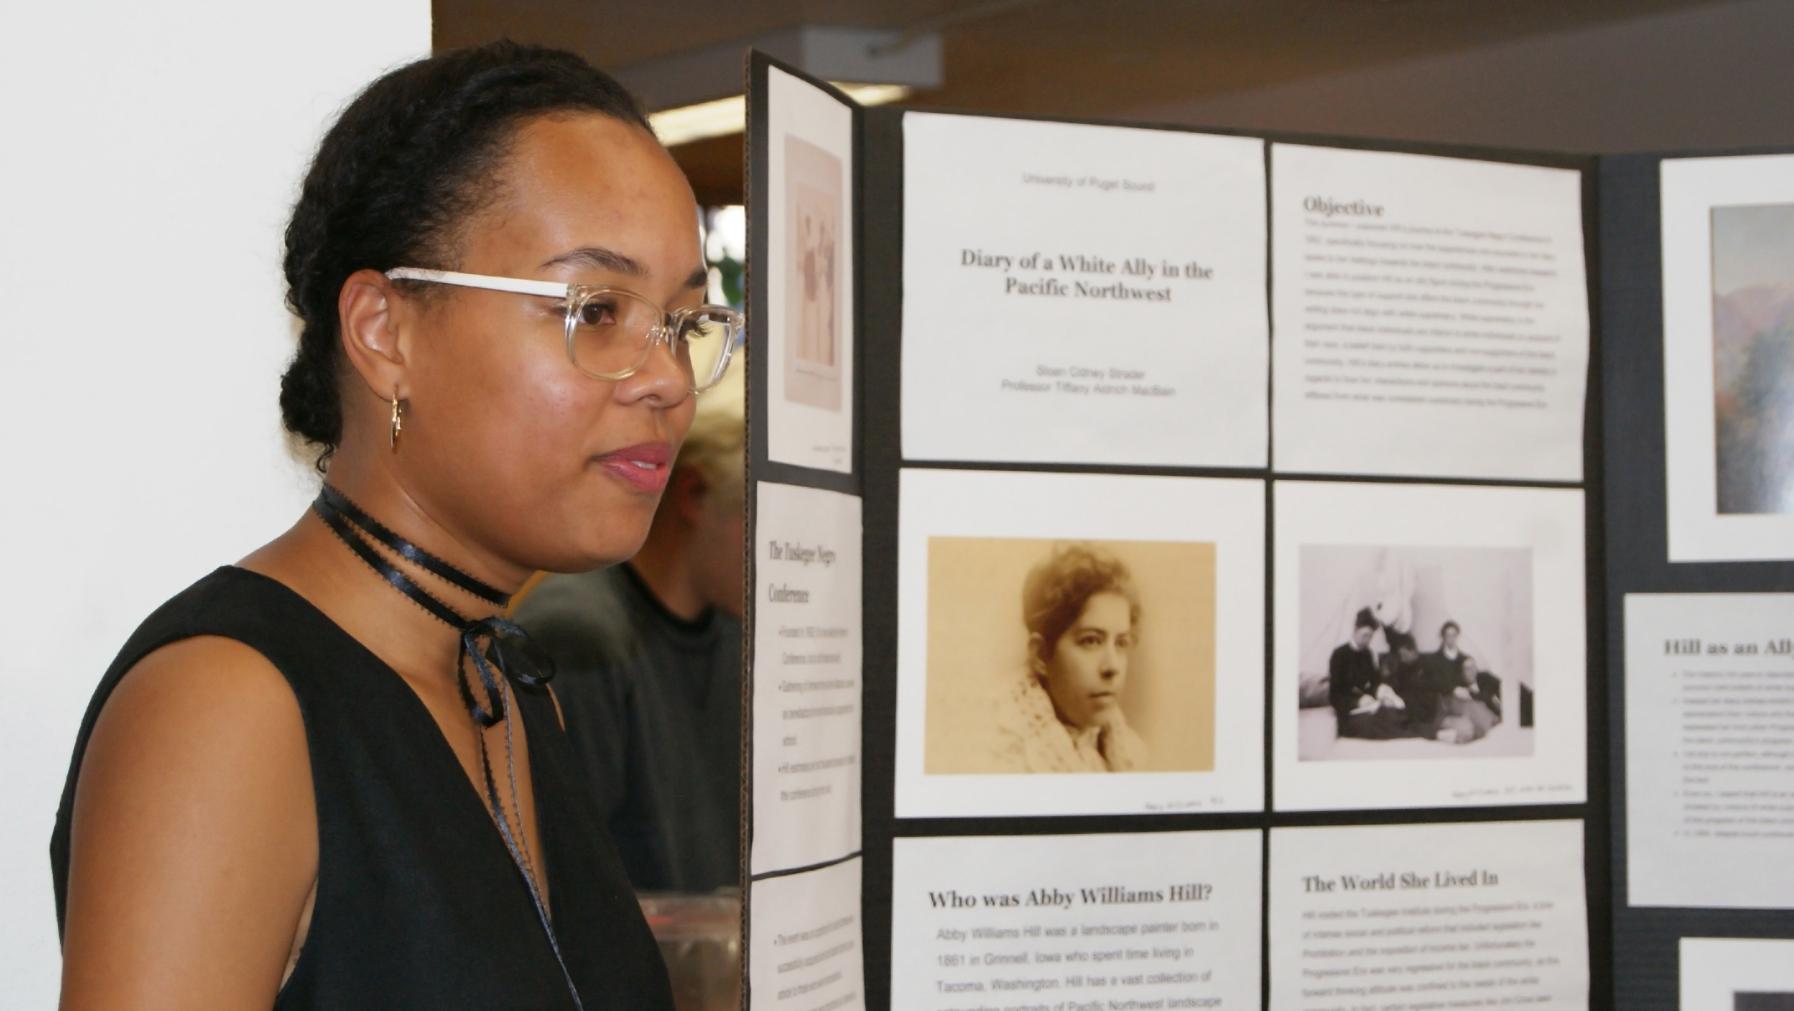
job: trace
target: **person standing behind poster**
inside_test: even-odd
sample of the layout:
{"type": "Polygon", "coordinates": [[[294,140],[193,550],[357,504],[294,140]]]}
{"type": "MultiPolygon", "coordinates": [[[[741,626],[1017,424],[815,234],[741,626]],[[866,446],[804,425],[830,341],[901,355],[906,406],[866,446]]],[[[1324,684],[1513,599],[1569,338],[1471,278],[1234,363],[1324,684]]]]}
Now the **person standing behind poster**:
{"type": "Polygon", "coordinates": [[[665,496],[640,553],[624,564],[593,572],[548,576],[518,607],[514,617],[556,661],[558,690],[572,742],[636,891],[704,893],[739,883],[740,695],[744,471],[742,414],[738,380],[702,402],[675,464],[665,496]]]}

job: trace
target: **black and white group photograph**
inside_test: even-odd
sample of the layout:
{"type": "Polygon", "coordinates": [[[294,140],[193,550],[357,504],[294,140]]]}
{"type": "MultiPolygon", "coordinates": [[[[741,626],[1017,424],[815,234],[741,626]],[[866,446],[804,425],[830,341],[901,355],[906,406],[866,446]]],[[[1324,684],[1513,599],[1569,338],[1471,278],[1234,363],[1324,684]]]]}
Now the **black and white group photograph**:
{"type": "Polygon", "coordinates": [[[1587,781],[1585,753],[1589,661],[1584,563],[1584,497],[1578,489],[1281,481],[1274,486],[1272,723],[1273,805],[1284,810],[1521,804],[1583,796],[1587,781]]]}
{"type": "Polygon", "coordinates": [[[1529,755],[1533,749],[1534,662],[1531,555],[1527,549],[1335,545],[1304,545],[1300,550],[1301,601],[1298,754],[1303,761],[1393,758],[1457,758],[1529,755]]]}

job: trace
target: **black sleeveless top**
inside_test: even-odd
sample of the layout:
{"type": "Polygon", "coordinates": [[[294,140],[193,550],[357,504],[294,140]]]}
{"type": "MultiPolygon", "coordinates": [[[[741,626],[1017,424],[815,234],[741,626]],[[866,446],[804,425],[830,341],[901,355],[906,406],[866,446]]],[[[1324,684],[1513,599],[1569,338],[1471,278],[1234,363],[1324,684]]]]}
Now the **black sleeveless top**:
{"type": "MultiPolygon", "coordinates": [[[[149,652],[181,639],[212,634],[238,640],[264,655],[285,677],[299,702],[309,751],[317,819],[319,863],[312,920],[292,974],[279,992],[274,1008],[568,1009],[573,1004],[526,886],[484,804],[426,706],[395,672],[300,596],[276,581],[239,567],[217,569],[158,609],[135,632],[102,679],[81,725],[50,845],[59,930],[65,918],[71,816],[79,769],[98,713],[124,673],[149,652]]],[[[546,690],[513,684],[528,748],[551,915],[568,968],[586,1008],[669,1009],[673,1005],[666,970],[590,794],[577,779],[576,762],[546,690]]]]}

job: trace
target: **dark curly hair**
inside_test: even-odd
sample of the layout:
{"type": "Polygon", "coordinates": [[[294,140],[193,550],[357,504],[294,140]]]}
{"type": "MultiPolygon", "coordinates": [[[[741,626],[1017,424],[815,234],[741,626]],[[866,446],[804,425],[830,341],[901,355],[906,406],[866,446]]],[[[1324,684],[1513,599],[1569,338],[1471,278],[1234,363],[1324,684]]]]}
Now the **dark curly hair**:
{"type": "Polygon", "coordinates": [[[324,138],[306,176],[285,235],[284,269],[289,307],[302,323],[297,352],[283,377],[279,399],[286,429],[323,449],[317,462],[320,471],[341,440],[343,417],[338,375],[341,357],[337,300],[343,283],[353,271],[410,266],[453,268],[463,223],[497,196],[494,174],[518,128],[533,116],[570,111],[594,112],[650,129],[639,104],[620,84],[573,53],[539,47],[501,42],[442,54],[392,70],[372,83],[346,108],[324,138]]]}
{"type": "Polygon", "coordinates": [[[1037,656],[1042,660],[1050,659],[1059,639],[1077,619],[1090,597],[1103,592],[1119,594],[1130,603],[1130,624],[1138,624],[1141,610],[1139,597],[1129,570],[1120,560],[1088,544],[1075,543],[1056,546],[1051,555],[1033,568],[1024,581],[1022,600],[1023,620],[1030,633],[1042,638],[1037,656]]]}

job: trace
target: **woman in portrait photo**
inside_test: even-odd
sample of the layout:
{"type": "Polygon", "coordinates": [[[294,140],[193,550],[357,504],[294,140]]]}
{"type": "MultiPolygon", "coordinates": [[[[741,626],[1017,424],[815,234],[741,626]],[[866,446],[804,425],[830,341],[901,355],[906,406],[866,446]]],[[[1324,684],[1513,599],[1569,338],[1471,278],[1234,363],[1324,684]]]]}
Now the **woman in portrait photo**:
{"type": "Polygon", "coordinates": [[[1027,638],[1028,670],[1013,681],[996,722],[996,771],[1021,772],[1116,772],[1146,768],[1146,745],[1127,723],[1121,706],[1142,608],[1130,573],[1118,559],[1087,544],[1061,545],[1030,571],[1023,585],[1022,608],[1027,638]]]}
{"type": "Polygon", "coordinates": [[[50,851],[63,944],[63,1008],[672,1008],[666,971],[590,794],[581,784],[546,666],[501,609],[534,570],[584,571],[620,562],[640,548],[699,393],[720,378],[741,323],[731,310],[701,305],[706,279],[693,192],[630,95],[574,54],[501,43],[424,59],[381,76],[339,115],[310,165],[285,235],[286,300],[300,322],[299,348],[280,386],[286,429],[315,447],[323,484],[314,505],[265,545],[180,592],[141,624],[100,682],[78,735],[50,851]]]}

